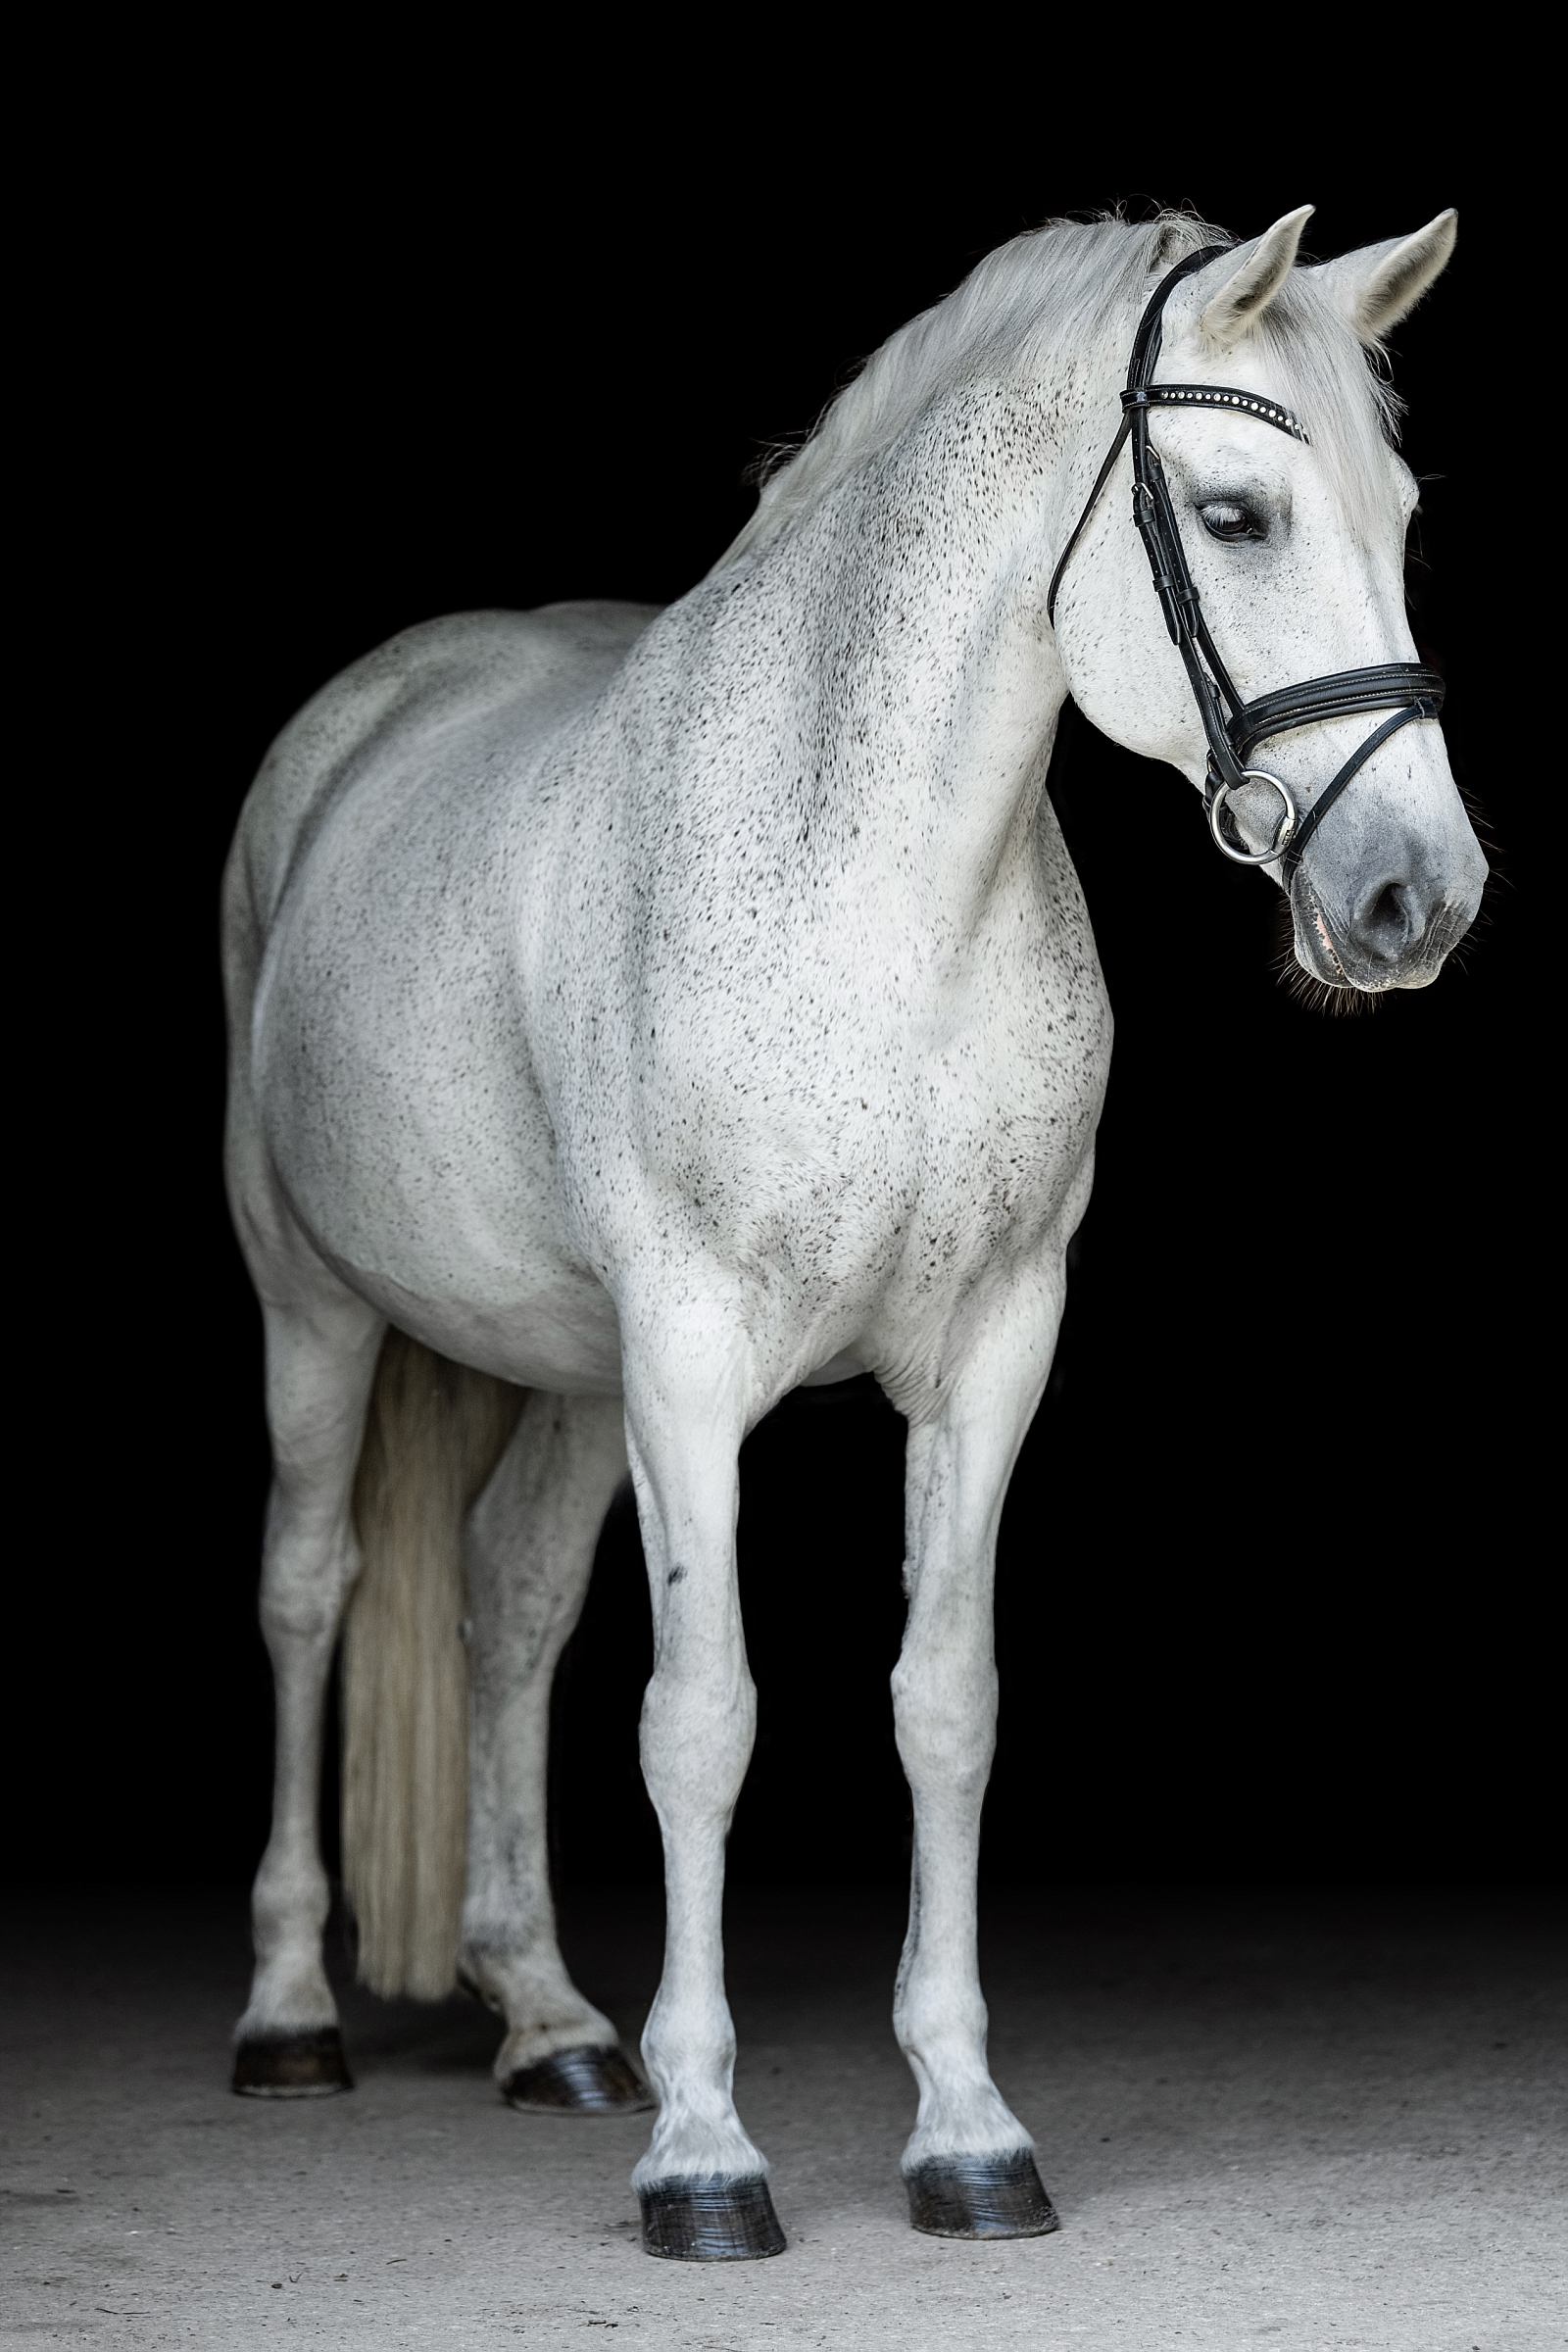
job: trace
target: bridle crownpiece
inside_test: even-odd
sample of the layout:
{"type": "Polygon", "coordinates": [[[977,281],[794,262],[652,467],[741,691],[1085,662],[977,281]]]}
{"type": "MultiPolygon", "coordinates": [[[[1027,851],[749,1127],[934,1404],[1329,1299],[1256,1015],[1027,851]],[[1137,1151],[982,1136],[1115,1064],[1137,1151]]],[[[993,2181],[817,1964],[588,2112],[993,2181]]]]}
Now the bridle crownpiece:
{"type": "Polygon", "coordinates": [[[1146,307],[1135,337],[1122,402],[1123,419],[1052,578],[1047,614],[1052,623],[1061,577],[1123,447],[1132,440],[1133,519],[1142,536],[1171,639],[1179,648],[1209,745],[1204,796],[1212,837],[1224,855],[1242,864],[1278,863],[1288,892],[1308,842],[1341,793],[1385,740],[1413,719],[1437,719],[1446,690],[1441,675],[1420,663],[1386,663],[1309,680],[1244,704],[1215,649],[1187,562],[1162,466],[1149,439],[1149,412],[1155,407],[1217,409],[1251,416],[1306,445],[1309,435],[1285,404],[1229,386],[1154,383],[1152,379],[1161,351],[1163,307],[1175,284],[1231,249],[1217,244],[1191,254],[1162,278],[1146,307]],[[1259,744],[1273,736],[1335,717],[1377,710],[1393,711],[1319,792],[1304,817],[1281,779],[1244,763],[1259,744]],[[1236,838],[1226,807],[1231,793],[1247,781],[1267,784],[1279,796],[1283,811],[1268,849],[1253,853],[1236,838]]]}

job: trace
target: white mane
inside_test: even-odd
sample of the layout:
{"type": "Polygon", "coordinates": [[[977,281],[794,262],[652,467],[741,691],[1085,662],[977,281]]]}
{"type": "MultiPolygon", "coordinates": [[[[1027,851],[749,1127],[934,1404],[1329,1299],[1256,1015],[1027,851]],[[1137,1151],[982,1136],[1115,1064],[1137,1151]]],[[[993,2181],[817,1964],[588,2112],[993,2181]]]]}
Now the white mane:
{"type": "MultiPolygon", "coordinates": [[[[953,293],[898,329],[829,405],[803,446],[776,459],[764,474],[757,511],[713,568],[715,572],[776,542],[861,465],[885,450],[938,394],[964,380],[1024,372],[1045,378],[1097,340],[1117,313],[1135,314],[1153,277],[1204,244],[1232,242],[1228,233],[1186,215],[1167,213],[1149,223],[1054,221],[1008,241],[984,258],[953,293]]],[[[1389,499],[1385,451],[1399,408],[1392,389],[1370,369],[1354,330],[1317,287],[1309,268],[1296,270],[1254,331],[1272,391],[1297,413],[1340,492],[1348,523],[1357,536],[1389,499]]],[[[1112,402],[1106,412],[1106,443],[1119,417],[1112,402]]]]}

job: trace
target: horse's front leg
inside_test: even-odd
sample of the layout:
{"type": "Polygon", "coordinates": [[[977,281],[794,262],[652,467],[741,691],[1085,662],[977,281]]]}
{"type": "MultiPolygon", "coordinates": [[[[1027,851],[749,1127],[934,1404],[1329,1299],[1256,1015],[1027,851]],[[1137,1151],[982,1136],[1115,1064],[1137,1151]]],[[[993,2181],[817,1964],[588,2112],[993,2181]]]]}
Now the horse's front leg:
{"type": "Polygon", "coordinates": [[[919,2086],[918,2119],[902,2160],[914,2227],[934,2234],[971,2238],[1036,2235],[1058,2226],[1035,2167],[1032,2141],[991,2081],[986,2054],[987,2013],[978,1978],[976,1898],[980,1815],[994,1750],[998,1691],[993,1630],[994,1550],[1008,1480],[1048,1374],[1060,1312],[1061,1279],[1054,1264],[1012,1297],[961,1372],[939,1417],[909,1430],[906,1472],[908,1623],[893,1683],[897,1740],[913,1798],[914,1839],[910,1916],[895,2002],[895,2027],[919,2086]]]}
{"type": "Polygon", "coordinates": [[[735,1563],[739,1445],[747,1420],[746,1377],[711,1329],[663,1334],[657,1349],[627,1350],[627,1436],[652,1596],[656,1658],[640,1724],[642,1767],[662,1833],[666,1892],[664,1970],[641,2047],[661,2107],[651,2145],[633,2175],[642,2206],[644,2246],[652,2254],[691,2260],[735,2260],[779,2253],[785,2244],[767,2190],[765,2162],[746,2132],[732,2103],[734,2031],[724,1991],[721,1924],[725,1840],[755,1737],[756,1701],[745,1653],[735,1563]]]}

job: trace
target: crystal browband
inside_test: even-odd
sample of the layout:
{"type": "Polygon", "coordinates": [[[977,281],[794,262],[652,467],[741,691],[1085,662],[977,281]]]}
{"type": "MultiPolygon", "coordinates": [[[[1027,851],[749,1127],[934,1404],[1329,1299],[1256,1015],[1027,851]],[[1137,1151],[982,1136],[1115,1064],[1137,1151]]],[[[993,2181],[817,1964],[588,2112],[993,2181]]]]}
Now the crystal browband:
{"type": "Polygon", "coordinates": [[[1302,443],[1308,443],[1308,437],[1293,413],[1277,402],[1228,387],[1155,383],[1124,390],[1121,396],[1124,412],[1157,406],[1216,406],[1236,409],[1264,419],[1302,443]]]}

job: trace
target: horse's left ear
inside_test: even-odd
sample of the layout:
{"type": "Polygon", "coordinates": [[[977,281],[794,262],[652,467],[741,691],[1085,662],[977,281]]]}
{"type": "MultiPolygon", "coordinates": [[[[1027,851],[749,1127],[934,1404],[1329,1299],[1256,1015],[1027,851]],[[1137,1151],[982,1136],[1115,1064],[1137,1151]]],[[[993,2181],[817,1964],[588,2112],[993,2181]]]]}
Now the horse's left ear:
{"type": "Polygon", "coordinates": [[[1456,243],[1457,214],[1451,207],[1415,234],[1356,250],[1317,269],[1312,274],[1364,342],[1377,343],[1412,310],[1446,268],[1456,243]]]}

